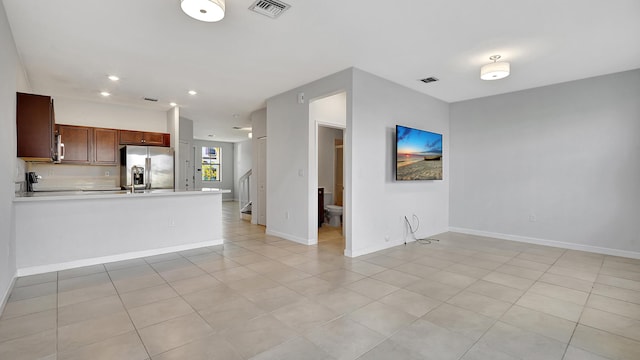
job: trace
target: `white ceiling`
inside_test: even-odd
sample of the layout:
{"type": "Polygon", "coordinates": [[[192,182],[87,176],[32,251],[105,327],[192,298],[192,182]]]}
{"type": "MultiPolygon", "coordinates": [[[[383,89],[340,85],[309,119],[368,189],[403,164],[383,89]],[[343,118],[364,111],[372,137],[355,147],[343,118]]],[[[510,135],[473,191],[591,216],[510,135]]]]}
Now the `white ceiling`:
{"type": "Polygon", "coordinates": [[[249,126],[249,113],[265,106],[265,99],[322,77],[353,66],[445,101],[451,102],[509,92],[632,69],[640,68],[640,0],[548,0],[526,1],[500,0],[460,0],[438,1],[408,0],[286,0],[292,7],[276,20],[248,11],[254,0],[226,0],[226,17],[218,23],[200,23],[181,12],[179,0],[3,0],[15,41],[33,91],[39,93],[167,110],[171,101],[179,103],[182,116],[193,120],[196,138],[229,141],[246,140],[246,130],[232,130],[232,126],[249,126]],[[512,75],[503,80],[486,82],[479,79],[479,69],[494,54],[502,54],[502,60],[511,62],[512,75]],[[427,76],[439,77],[439,82],[426,84],[416,81],[427,76]],[[117,74],[122,80],[116,84],[107,79],[106,74],[117,74]],[[113,95],[105,101],[97,93],[108,89],[113,95]],[[159,98],[157,105],[143,101],[145,96],[159,98]],[[198,96],[186,95],[189,89],[198,90],[198,96]]]}

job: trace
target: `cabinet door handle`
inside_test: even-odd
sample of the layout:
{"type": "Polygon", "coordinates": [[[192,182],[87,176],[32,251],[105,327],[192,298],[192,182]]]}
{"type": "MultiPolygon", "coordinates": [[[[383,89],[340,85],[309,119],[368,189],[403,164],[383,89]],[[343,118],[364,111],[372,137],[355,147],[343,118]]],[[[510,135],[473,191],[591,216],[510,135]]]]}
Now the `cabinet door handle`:
{"type": "Polygon", "coordinates": [[[60,149],[61,151],[60,160],[63,160],[65,155],[65,147],[64,143],[60,143],[60,149]]]}

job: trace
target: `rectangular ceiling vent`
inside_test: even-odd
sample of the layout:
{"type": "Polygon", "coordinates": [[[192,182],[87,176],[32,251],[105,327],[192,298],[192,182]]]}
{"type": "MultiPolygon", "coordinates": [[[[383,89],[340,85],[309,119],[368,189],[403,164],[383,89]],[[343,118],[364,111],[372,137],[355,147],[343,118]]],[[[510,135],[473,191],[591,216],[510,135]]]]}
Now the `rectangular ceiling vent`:
{"type": "Polygon", "coordinates": [[[258,0],[250,6],[249,9],[257,13],[267,16],[271,18],[275,18],[279,17],[282,13],[291,7],[290,5],[280,1],[270,0],[258,0]]]}
{"type": "Polygon", "coordinates": [[[158,99],[156,98],[146,97],[142,98],[146,101],[154,102],[158,102],[158,99]]]}
{"type": "Polygon", "coordinates": [[[428,78],[421,79],[419,80],[425,83],[429,83],[439,81],[439,79],[435,77],[426,77],[428,78]]]}

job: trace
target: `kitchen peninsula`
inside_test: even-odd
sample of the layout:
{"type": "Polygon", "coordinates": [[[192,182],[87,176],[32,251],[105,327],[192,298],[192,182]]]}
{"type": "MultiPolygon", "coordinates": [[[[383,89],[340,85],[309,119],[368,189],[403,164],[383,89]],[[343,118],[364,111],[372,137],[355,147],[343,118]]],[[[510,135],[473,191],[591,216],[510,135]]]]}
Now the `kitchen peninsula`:
{"type": "Polygon", "coordinates": [[[150,191],[138,193],[122,192],[57,192],[28,194],[14,198],[15,214],[16,256],[17,276],[22,276],[161,254],[202,247],[222,244],[222,194],[230,190],[209,189],[204,191],[150,191]]]}

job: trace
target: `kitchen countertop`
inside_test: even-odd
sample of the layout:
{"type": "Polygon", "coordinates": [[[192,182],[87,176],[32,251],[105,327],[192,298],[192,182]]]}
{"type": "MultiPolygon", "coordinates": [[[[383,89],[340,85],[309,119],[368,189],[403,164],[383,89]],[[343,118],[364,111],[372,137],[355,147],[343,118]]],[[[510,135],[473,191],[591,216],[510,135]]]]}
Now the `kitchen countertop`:
{"type": "Polygon", "coordinates": [[[82,190],[60,191],[40,191],[34,192],[16,193],[14,202],[48,201],[53,200],[74,200],[97,199],[104,199],[115,198],[119,199],[128,198],[141,198],[156,197],[179,196],[187,196],[208,195],[230,193],[232,190],[228,190],[213,188],[203,188],[201,191],[160,189],[150,190],[141,190],[133,193],[129,190],[82,190]]]}

